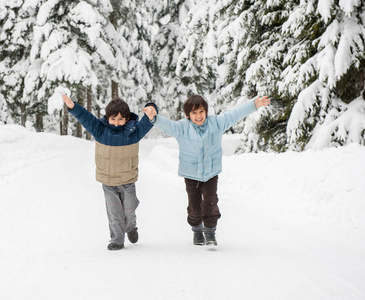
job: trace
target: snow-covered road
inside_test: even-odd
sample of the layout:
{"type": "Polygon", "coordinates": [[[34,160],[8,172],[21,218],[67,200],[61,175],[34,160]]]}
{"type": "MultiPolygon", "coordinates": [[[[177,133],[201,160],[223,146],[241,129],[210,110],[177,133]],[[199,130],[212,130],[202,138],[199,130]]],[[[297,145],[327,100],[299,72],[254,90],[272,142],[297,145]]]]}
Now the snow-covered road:
{"type": "Polygon", "coordinates": [[[74,138],[42,133],[31,133],[18,126],[3,125],[0,129],[0,298],[5,300],[32,299],[217,299],[280,300],[365,300],[365,148],[354,144],[343,148],[280,154],[269,153],[230,155],[240,139],[236,136],[225,136],[224,145],[223,173],[219,177],[219,197],[222,216],[217,233],[218,247],[214,249],[192,245],[192,233],[186,221],[186,195],[183,180],[177,176],[177,144],[173,138],[143,139],[140,148],[140,178],[137,184],[137,194],[141,202],[137,212],[140,241],[133,245],[128,242],[122,251],[106,251],[109,235],[103,193],[100,184],[94,180],[94,143],[74,138]]]}

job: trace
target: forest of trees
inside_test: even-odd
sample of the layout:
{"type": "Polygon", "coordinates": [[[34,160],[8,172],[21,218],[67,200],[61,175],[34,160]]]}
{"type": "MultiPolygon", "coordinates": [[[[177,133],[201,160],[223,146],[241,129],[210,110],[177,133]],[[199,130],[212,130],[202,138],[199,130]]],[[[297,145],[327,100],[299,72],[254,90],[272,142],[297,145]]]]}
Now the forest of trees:
{"type": "Polygon", "coordinates": [[[65,92],[100,118],[109,99],[118,96],[127,101],[132,111],[141,114],[141,108],[149,101],[156,102],[162,114],[177,120],[183,117],[182,104],[191,94],[200,94],[208,101],[211,111],[217,114],[256,97],[267,95],[273,100],[269,109],[261,109],[229,130],[242,136],[241,152],[302,150],[346,145],[355,142],[365,146],[365,0],[149,0],[127,1],[111,0],[0,0],[0,124],[19,124],[37,131],[55,132],[91,139],[84,129],[69,115],[62,102],[60,95],[65,92]]]}

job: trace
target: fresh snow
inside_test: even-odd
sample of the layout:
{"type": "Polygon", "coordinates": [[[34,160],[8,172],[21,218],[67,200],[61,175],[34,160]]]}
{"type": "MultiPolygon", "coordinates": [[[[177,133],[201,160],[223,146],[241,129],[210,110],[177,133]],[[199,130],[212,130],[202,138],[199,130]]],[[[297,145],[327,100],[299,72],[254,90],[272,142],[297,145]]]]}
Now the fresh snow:
{"type": "Polygon", "coordinates": [[[240,140],[238,135],[224,135],[223,173],[219,176],[219,202],[222,215],[217,232],[218,247],[214,249],[192,245],[192,233],[186,221],[187,200],[183,179],[177,176],[178,153],[176,141],[172,138],[143,139],[140,144],[140,175],[136,190],[141,203],[137,211],[140,240],[136,245],[127,241],[123,250],[112,252],[105,249],[110,239],[101,184],[94,180],[94,142],[53,134],[31,132],[17,125],[1,125],[0,130],[0,223],[1,241],[0,298],[4,300],[25,299],[224,299],[286,300],[365,300],[365,147],[353,144],[344,147],[302,152],[233,154],[240,140]]]}

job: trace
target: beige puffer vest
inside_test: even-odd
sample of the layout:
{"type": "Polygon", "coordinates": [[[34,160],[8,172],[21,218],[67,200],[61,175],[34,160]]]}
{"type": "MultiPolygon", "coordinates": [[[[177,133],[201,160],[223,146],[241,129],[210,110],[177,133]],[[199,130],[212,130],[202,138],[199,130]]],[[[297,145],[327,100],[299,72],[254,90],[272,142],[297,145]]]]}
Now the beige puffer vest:
{"type": "Polygon", "coordinates": [[[108,146],[95,142],[96,180],[104,184],[111,186],[123,185],[136,182],[138,178],[138,161],[139,143],[123,146],[108,146]]]}

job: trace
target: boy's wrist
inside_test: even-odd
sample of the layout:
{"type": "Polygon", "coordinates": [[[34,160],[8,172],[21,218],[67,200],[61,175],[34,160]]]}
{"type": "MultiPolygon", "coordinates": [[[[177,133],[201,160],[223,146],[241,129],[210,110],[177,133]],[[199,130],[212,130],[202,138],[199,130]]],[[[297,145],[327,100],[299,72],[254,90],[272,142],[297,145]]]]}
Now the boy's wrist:
{"type": "Polygon", "coordinates": [[[145,107],[145,108],[149,106],[151,106],[155,108],[157,115],[158,113],[158,108],[156,104],[152,102],[150,102],[146,104],[145,107]]]}
{"type": "Polygon", "coordinates": [[[70,103],[66,104],[70,110],[74,109],[75,105],[75,104],[72,100],[70,103]]]}

